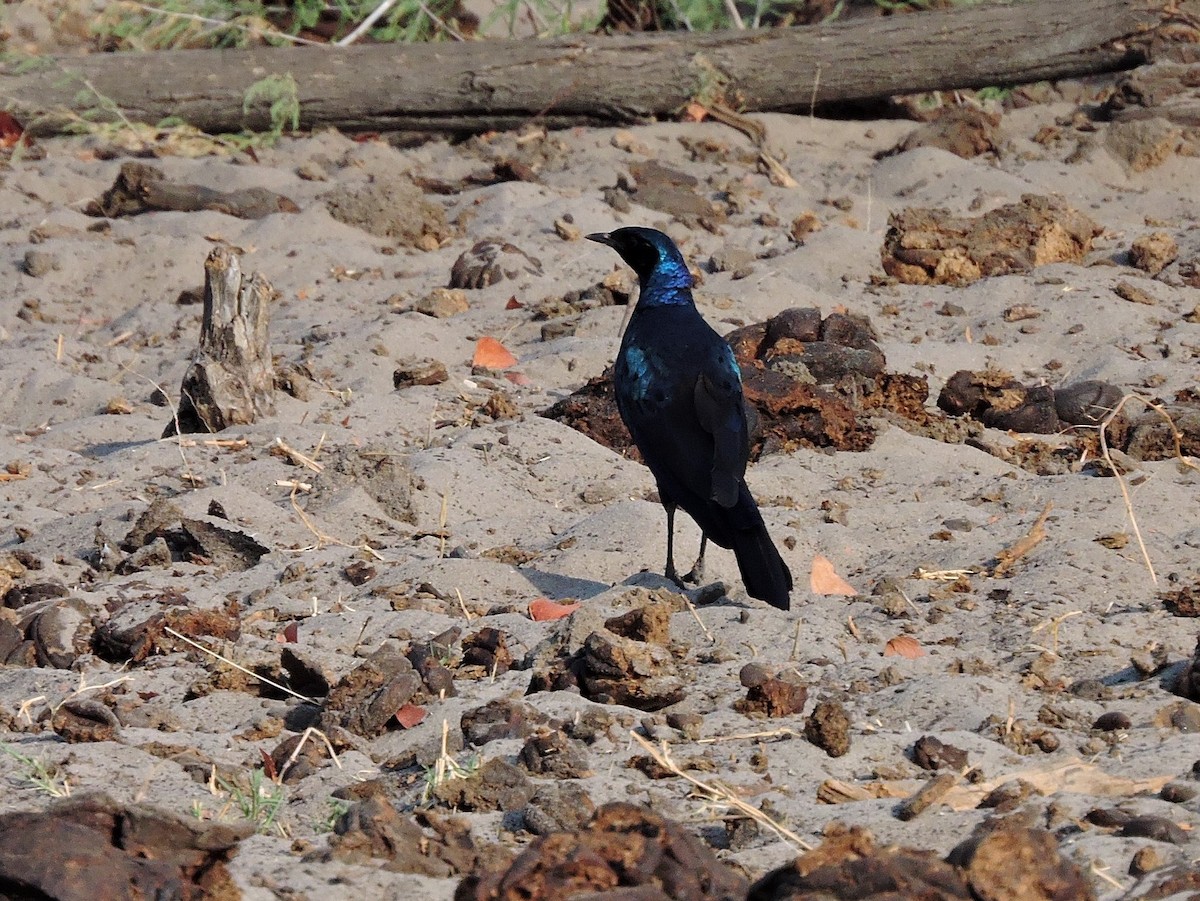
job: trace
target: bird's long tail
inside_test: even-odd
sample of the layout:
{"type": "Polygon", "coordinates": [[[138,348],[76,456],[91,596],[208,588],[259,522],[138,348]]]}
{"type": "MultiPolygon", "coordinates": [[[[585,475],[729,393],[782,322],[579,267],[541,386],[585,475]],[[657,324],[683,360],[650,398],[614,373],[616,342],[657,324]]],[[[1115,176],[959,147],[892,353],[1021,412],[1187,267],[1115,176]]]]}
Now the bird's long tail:
{"type": "Polygon", "coordinates": [[[733,549],[744,585],[749,595],[782,610],[790,609],[790,592],[793,586],[793,580],[790,571],[770,538],[765,525],[761,523],[755,528],[735,530],[733,537],[733,549]]]}

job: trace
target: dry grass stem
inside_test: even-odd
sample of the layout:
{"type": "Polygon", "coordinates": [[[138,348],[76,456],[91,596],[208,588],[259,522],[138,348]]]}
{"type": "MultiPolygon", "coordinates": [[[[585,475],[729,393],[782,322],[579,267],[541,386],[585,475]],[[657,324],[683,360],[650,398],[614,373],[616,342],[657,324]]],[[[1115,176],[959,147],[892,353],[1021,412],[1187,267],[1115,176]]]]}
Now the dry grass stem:
{"type": "Polygon", "coordinates": [[[786,727],[772,730],[742,733],[698,739],[697,744],[712,744],[729,741],[753,740],[786,737],[803,737],[802,733],[786,727]]]}
{"type": "Polygon", "coordinates": [[[180,437],[177,442],[181,447],[212,447],[224,449],[245,449],[249,443],[247,438],[212,438],[200,439],[180,437]]]}
{"type": "Polygon", "coordinates": [[[776,833],[780,838],[803,850],[812,850],[812,846],[806,842],[796,834],[740,798],[732,789],[717,781],[707,783],[683,771],[671,758],[665,742],[658,749],[635,732],[631,731],[630,735],[660,766],[695,786],[709,801],[719,803],[732,809],[776,833]]]}
{"type": "Polygon", "coordinates": [[[1073,610],[1056,617],[1049,619],[1035,627],[1032,631],[1035,634],[1043,629],[1048,629],[1052,638],[1052,649],[1041,648],[1040,646],[1033,645],[1044,651],[1047,650],[1055,656],[1058,656],[1059,634],[1059,630],[1063,622],[1067,619],[1074,616],[1081,615],[1083,611],[1079,610],[1073,610]]]}
{"type": "Polygon", "coordinates": [[[996,556],[997,562],[992,571],[992,577],[1003,577],[1016,562],[1030,552],[1046,538],[1045,523],[1053,507],[1053,501],[1048,501],[1038,517],[1027,532],[1011,545],[1000,550],[996,556]]]}
{"type": "Polygon", "coordinates": [[[862,641],[863,637],[856,624],[852,615],[847,615],[847,630],[857,641],[862,641]]]}
{"type": "Polygon", "coordinates": [[[459,604],[461,610],[467,623],[471,623],[472,617],[466,605],[461,591],[456,586],[455,591],[459,604]]]}
{"type": "Polygon", "coordinates": [[[325,465],[291,447],[277,436],[273,443],[269,446],[271,453],[278,453],[290,460],[293,464],[302,466],[314,472],[319,473],[323,471],[325,465]]]}
{"type": "Polygon", "coordinates": [[[1181,435],[1173,420],[1164,408],[1149,399],[1137,394],[1126,394],[1099,426],[1099,438],[1103,458],[1110,468],[1118,483],[1126,509],[1127,514],[1146,567],[1154,585],[1158,584],[1157,576],[1150,558],[1134,511],[1128,486],[1121,471],[1112,458],[1107,440],[1107,429],[1120,413],[1127,402],[1132,399],[1137,400],[1163,418],[1171,432],[1175,455],[1182,465],[1200,473],[1200,467],[1189,460],[1182,452],[1181,435]]]}
{"type": "Polygon", "coordinates": [[[296,499],[303,483],[292,483],[292,489],[289,498],[292,507],[301,520],[303,524],[314,536],[317,540],[318,549],[328,544],[362,551],[380,562],[386,562],[385,558],[367,543],[353,544],[343,541],[321,531],[312,521],[304,510],[299,505],[296,499]]]}
{"type": "Polygon", "coordinates": [[[317,700],[301,694],[281,684],[267,678],[204,646],[170,627],[165,627],[164,631],[172,636],[253,678],[261,682],[298,699],[320,706],[321,702],[317,700]]]}
{"type": "Polygon", "coordinates": [[[686,605],[708,640],[711,645],[717,644],[717,639],[699,616],[698,612],[691,600],[687,595],[681,593],[686,605]]]}
{"type": "Polygon", "coordinates": [[[444,559],[446,555],[446,551],[447,533],[446,526],[448,519],[448,502],[449,492],[443,493],[439,517],[439,559],[444,559]]]}
{"type": "Polygon", "coordinates": [[[299,754],[305,743],[312,736],[319,736],[325,745],[331,760],[341,770],[342,764],[327,735],[322,731],[313,727],[309,727],[305,730],[295,748],[273,781],[277,783],[282,783],[285,776],[290,768],[298,758],[299,754]]]}
{"type": "Polygon", "coordinates": [[[967,577],[977,574],[978,570],[968,569],[928,570],[921,568],[917,568],[912,577],[920,580],[943,581],[953,582],[963,577],[967,577]]]}

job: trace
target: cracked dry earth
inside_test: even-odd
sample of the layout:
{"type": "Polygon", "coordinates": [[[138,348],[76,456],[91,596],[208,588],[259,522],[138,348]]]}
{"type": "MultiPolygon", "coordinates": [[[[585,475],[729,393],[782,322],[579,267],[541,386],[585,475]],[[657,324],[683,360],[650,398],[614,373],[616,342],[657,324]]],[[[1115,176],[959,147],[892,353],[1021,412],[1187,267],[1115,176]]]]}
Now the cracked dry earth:
{"type": "MultiPolygon", "coordinates": [[[[161,157],[139,172],[141,206],[108,195],[124,164],[92,139],[54,139],[0,168],[0,263],[8,273],[0,320],[0,894],[9,897],[406,898],[912,898],[1186,898],[1200,890],[1195,827],[1200,818],[1200,664],[1195,663],[1200,517],[1195,451],[1200,243],[1194,192],[1200,166],[1186,130],[1163,124],[1152,154],[1063,98],[1002,113],[989,140],[963,147],[910,137],[914,123],[760,116],[797,187],[773,186],[743,136],[707,122],[482,138],[403,150],[328,133],[284,141],[250,159],[161,157]],[[762,422],[749,482],[798,582],[788,614],[746,599],[730,554],[710,552],[709,583],[683,597],[662,579],[664,517],[646,469],[626,455],[599,381],[615,350],[632,283],[610,254],[577,238],[626,223],[665,227],[697,269],[699,307],[721,331],[777,321],[734,336],[762,422]],[[199,335],[204,259],[220,243],[273,284],[274,413],[216,434],[159,441],[199,335]],[[1182,458],[1158,414],[1127,400],[1105,459],[1098,426],[1127,393],[1155,400],[1180,428],[1182,458]],[[857,592],[829,593],[806,578],[819,555],[857,592]],[[481,337],[494,344],[484,367],[471,366],[481,337]]],[[[678,529],[684,557],[699,539],[688,522],[678,529]]]]}

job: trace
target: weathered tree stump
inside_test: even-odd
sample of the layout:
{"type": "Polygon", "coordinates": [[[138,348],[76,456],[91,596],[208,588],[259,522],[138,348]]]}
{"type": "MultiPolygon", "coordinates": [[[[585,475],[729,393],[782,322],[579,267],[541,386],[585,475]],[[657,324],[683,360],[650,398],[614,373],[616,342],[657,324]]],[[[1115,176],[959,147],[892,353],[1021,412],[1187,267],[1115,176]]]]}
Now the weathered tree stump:
{"type": "Polygon", "coordinates": [[[209,255],[205,263],[204,306],[199,348],[182,380],[181,396],[176,418],[166,426],[163,438],[180,433],[219,432],[232,425],[249,423],[274,412],[274,374],[268,338],[269,304],[275,291],[260,273],[244,278],[237,255],[226,247],[218,246],[209,255]]]}

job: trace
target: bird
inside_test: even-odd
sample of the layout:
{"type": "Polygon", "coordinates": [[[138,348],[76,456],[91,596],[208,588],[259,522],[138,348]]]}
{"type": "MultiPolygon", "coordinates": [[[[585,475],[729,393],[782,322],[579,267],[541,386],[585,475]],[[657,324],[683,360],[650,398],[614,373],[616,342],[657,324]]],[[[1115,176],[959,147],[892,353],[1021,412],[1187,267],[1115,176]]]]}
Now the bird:
{"type": "Polygon", "coordinates": [[[639,295],[622,338],[614,367],[614,390],[619,413],[654,478],[667,519],[666,577],[676,584],[701,581],[707,541],[733,550],[747,594],[782,610],[789,610],[793,577],[772,540],[744,477],[749,454],[749,428],[740,370],[729,344],[708,324],[694,304],[692,277],[682,254],[669,236],[655,229],[634,226],[587,235],[589,240],[612,247],[639,277],[639,295]],[[679,506],[695,520],[702,532],[700,552],[693,570],[681,578],[674,564],[674,515],[679,506]]]}

